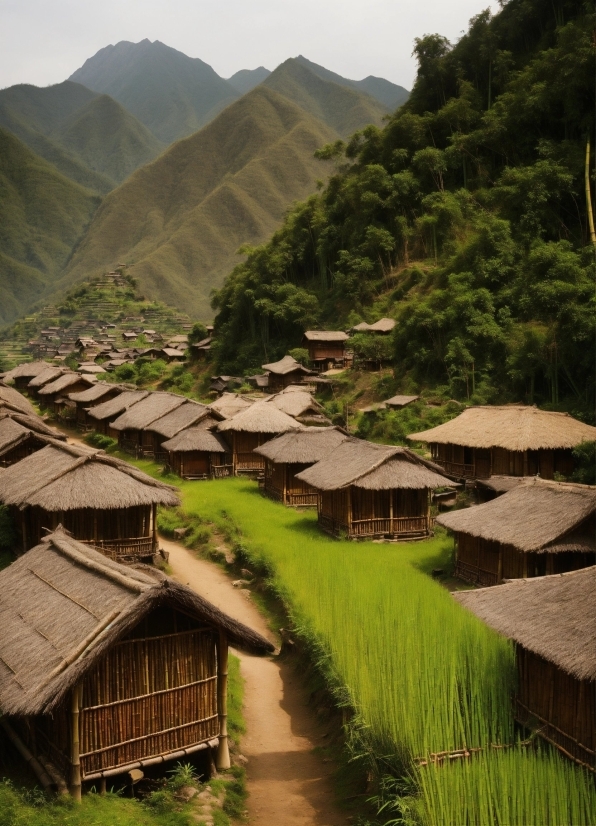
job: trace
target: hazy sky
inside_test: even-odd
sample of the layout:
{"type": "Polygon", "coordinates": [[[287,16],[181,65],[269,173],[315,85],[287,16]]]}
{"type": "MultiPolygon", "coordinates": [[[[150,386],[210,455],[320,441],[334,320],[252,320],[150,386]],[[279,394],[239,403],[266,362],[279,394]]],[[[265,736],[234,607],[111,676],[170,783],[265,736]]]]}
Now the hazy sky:
{"type": "Polygon", "coordinates": [[[192,57],[200,57],[225,78],[240,69],[263,65],[272,70],[287,58],[301,54],[347,77],[359,79],[373,73],[410,89],[415,75],[415,62],[411,56],[414,38],[436,31],[455,41],[467,27],[468,19],[489,5],[488,0],[351,0],[167,0],[0,0],[0,88],[23,82],[43,86],[62,81],[102,47],[124,40],[158,39],[192,57]]]}

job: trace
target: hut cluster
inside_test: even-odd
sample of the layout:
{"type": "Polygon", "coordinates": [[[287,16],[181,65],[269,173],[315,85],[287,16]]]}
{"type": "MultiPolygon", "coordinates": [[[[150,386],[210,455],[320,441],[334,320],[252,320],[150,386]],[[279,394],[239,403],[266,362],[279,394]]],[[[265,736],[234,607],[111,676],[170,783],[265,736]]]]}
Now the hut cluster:
{"type": "MultiPolygon", "coordinates": [[[[0,382],[0,502],[11,514],[18,535],[13,546],[15,561],[0,572],[0,728],[46,788],[68,791],[79,800],[84,783],[105,790],[111,778],[136,771],[136,778],[146,767],[204,752],[206,763],[225,769],[230,765],[227,737],[227,645],[258,655],[274,650],[268,641],[148,564],[157,554],[156,508],[180,504],[175,488],[151,478],[128,463],[93,448],[67,443],[65,436],[38,416],[30,401],[13,387],[0,382]]],[[[164,402],[160,395],[154,402],[161,424],[151,433],[166,440],[186,425],[186,434],[198,430],[206,417],[205,407],[179,399],[180,405],[164,402]]],[[[100,382],[81,389],[72,385],[91,410],[100,382]]],[[[216,443],[208,448],[214,453],[221,439],[207,428],[203,432],[216,443]]],[[[141,392],[133,400],[141,404],[149,395],[141,392]]],[[[115,401],[114,386],[110,384],[109,403],[115,401]]],[[[134,421],[125,432],[134,432],[134,421]]]]}
{"type": "MultiPolygon", "coordinates": [[[[45,363],[22,366],[6,376],[50,409],[57,410],[55,397],[66,398],[75,406],[78,425],[117,438],[121,449],[139,457],[152,457],[186,479],[216,479],[232,475],[255,478],[266,495],[290,507],[316,508],[319,528],[332,535],[355,539],[413,540],[430,536],[436,521],[455,536],[455,576],[481,589],[455,595],[464,606],[516,642],[519,682],[515,705],[518,722],[532,727],[537,721],[539,733],[573,759],[596,770],[596,602],[593,598],[596,566],[596,487],[556,481],[573,470],[573,448],[596,439],[596,429],[569,416],[520,405],[472,407],[440,427],[409,435],[412,442],[429,446],[429,459],[410,448],[375,444],[354,437],[329,422],[307,385],[320,376],[312,357],[308,368],[288,356],[267,366],[270,395],[255,397],[225,392],[207,406],[171,393],[143,391],[94,380],[82,385],[79,373],[54,375],[45,363]],[[474,488],[481,503],[436,515],[436,502],[455,503],[457,490],[474,488]]],[[[65,445],[58,434],[39,420],[33,428],[30,403],[11,387],[1,386],[0,435],[6,447],[0,446],[0,500],[14,512],[22,550],[41,547],[45,529],[56,531],[61,524],[81,546],[98,548],[113,559],[136,559],[156,552],[155,507],[177,501],[175,491],[99,451],[65,445]]],[[[384,404],[391,409],[413,403],[415,396],[396,396],[384,404]]],[[[344,343],[338,338],[305,338],[317,346],[344,343]]],[[[325,361],[331,350],[313,348],[325,361]]],[[[88,770],[95,778],[100,770],[91,762],[88,770]]]]}

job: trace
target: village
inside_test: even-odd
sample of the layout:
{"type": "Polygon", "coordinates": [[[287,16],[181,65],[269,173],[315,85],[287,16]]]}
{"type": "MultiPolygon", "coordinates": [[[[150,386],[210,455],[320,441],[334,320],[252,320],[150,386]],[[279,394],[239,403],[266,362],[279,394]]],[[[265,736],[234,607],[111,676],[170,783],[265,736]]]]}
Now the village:
{"type": "MultiPolygon", "coordinates": [[[[79,369],[39,359],[20,363],[0,378],[0,501],[15,531],[10,564],[0,572],[0,608],[5,626],[0,642],[0,699],[2,735],[44,788],[69,793],[77,800],[92,787],[104,792],[113,779],[137,780],[149,768],[203,753],[208,774],[230,768],[227,723],[228,647],[262,657],[275,651],[270,641],[166,574],[168,557],[158,531],[158,510],[181,506],[176,482],[225,484],[241,476],[280,508],[316,512],[318,530],[337,541],[386,543],[397,555],[405,542],[414,549],[446,528],[453,548],[452,573],[441,587],[454,591],[452,599],[515,645],[516,686],[510,708],[520,731],[550,743],[568,760],[596,773],[596,672],[595,647],[596,487],[566,481],[574,470],[574,448],[596,440],[596,429],[564,414],[522,405],[471,406],[442,425],[407,436],[411,446],[382,444],[362,439],[329,420],[317,395],[326,393],[336,374],[353,366],[350,338],[355,332],[312,330],[304,333],[305,364],[288,355],[250,379],[253,393],[239,392],[233,376],[212,376],[208,403],[174,393],[103,380],[104,368],[117,367],[103,343],[81,337],[70,344],[79,369]],[[94,434],[109,439],[118,455],[91,445],[94,434]],[[138,468],[139,460],[163,469],[165,481],[138,468]]],[[[185,335],[143,352],[144,357],[205,359],[214,338],[189,344],[185,335]]],[[[401,395],[373,407],[403,409],[419,397],[401,395]]],[[[382,336],[392,331],[390,318],[366,329],[382,336]]],[[[364,567],[378,545],[367,545],[364,567]]]]}

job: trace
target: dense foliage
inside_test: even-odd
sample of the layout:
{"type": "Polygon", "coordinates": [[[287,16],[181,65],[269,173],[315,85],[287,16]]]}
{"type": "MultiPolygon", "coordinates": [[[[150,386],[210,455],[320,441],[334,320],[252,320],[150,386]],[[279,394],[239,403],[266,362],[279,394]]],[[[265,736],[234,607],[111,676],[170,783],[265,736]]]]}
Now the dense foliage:
{"type": "Polygon", "coordinates": [[[415,41],[419,72],[411,97],[381,129],[371,126],[318,152],[337,168],[323,191],[294,207],[268,245],[250,250],[246,262],[236,267],[214,299],[218,337],[217,359],[221,372],[233,372],[271,361],[299,343],[303,330],[316,325],[334,327],[391,313],[398,321],[392,342],[396,374],[423,384],[446,385],[454,397],[511,398],[588,410],[595,391],[592,364],[594,333],[594,250],[589,244],[584,186],[585,143],[593,137],[594,86],[593,7],[571,0],[511,0],[493,18],[487,10],[471,20],[468,33],[454,46],[436,34],[415,41]]]}

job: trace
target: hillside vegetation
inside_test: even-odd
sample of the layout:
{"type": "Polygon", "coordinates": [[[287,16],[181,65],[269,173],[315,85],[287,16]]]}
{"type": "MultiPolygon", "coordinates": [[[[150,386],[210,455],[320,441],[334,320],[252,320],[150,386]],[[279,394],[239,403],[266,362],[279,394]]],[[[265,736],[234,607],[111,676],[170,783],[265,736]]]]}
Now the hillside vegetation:
{"type": "Polygon", "coordinates": [[[35,152],[52,164],[63,174],[76,182],[101,194],[105,194],[131,174],[135,169],[153,159],[165,147],[146,127],[112,98],[95,93],[77,83],[66,82],[43,88],[23,84],[0,90],[0,125],[11,131],[35,152]]]}
{"type": "Polygon", "coordinates": [[[454,47],[437,34],[416,41],[419,72],[409,100],[391,117],[384,128],[367,127],[345,143],[330,144],[318,157],[326,157],[336,170],[325,189],[293,209],[269,244],[256,249],[234,270],[214,300],[218,337],[217,366],[224,373],[252,369],[298,345],[303,331],[320,324],[333,328],[392,314],[397,320],[392,356],[398,387],[442,386],[451,396],[481,401],[514,399],[571,407],[590,416],[594,394],[594,249],[589,245],[584,188],[586,140],[593,137],[594,87],[593,8],[568,0],[511,0],[495,17],[484,11],[471,21],[469,31],[454,47]]]}
{"type": "Polygon", "coordinates": [[[54,281],[58,272],[63,268],[74,245],[80,237],[97,207],[99,200],[97,196],[62,175],[53,167],[31,151],[12,134],[0,128],[0,324],[7,323],[24,313],[54,281]]]}
{"type": "Polygon", "coordinates": [[[229,107],[204,129],[171,147],[154,162],[136,171],[124,184],[106,197],[58,286],[63,287],[111,268],[118,260],[130,264],[129,270],[149,296],[161,299],[200,318],[210,318],[209,297],[212,288],[219,285],[238,259],[235,252],[243,243],[262,243],[279,223],[289,204],[315,190],[316,180],[327,172],[325,164],[314,158],[314,150],[338,136],[333,131],[275,92],[260,86],[229,107]]]}
{"type": "Polygon", "coordinates": [[[169,144],[196,131],[209,122],[220,110],[240,96],[235,88],[199,58],[192,58],[158,41],[151,42],[147,38],[137,44],[126,41],[104,47],[68,78],[95,91],[112,96],[149,128],[160,141],[169,144]]]}

